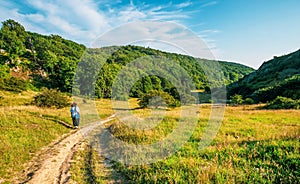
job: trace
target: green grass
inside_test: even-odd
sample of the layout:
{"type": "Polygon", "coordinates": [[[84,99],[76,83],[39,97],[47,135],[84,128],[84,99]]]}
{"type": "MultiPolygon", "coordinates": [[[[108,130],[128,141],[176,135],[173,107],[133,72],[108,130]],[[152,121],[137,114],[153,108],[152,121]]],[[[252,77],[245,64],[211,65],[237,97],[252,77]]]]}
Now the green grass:
{"type": "Polygon", "coordinates": [[[91,183],[95,184],[114,183],[114,182],[121,183],[125,183],[125,182],[122,177],[117,173],[112,170],[112,169],[105,166],[106,162],[104,157],[100,156],[96,150],[92,148],[92,146],[88,144],[88,141],[84,141],[86,142],[81,143],[77,150],[76,151],[73,157],[73,162],[71,166],[69,171],[71,175],[70,182],[71,183],[89,184],[91,183]]]}
{"type": "Polygon", "coordinates": [[[61,135],[65,133],[69,132],[69,129],[59,124],[44,118],[35,115],[28,111],[15,109],[7,111],[2,109],[0,112],[0,141],[1,139],[0,148],[0,154],[1,152],[0,163],[1,167],[0,172],[0,178],[3,178],[9,180],[11,179],[23,170],[25,166],[24,164],[32,159],[35,153],[37,153],[42,147],[47,145],[57,138],[61,135]]]}
{"type": "MultiPolygon", "coordinates": [[[[166,159],[155,163],[136,166],[124,165],[115,161],[113,168],[127,180],[133,183],[295,183],[300,180],[300,155],[299,151],[300,143],[300,110],[259,110],[257,105],[249,106],[227,107],[223,122],[216,137],[209,147],[203,150],[198,148],[210,114],[210,105],[202,105],[200,109],[200,117],[194,132],[190,138],[177,152],[166,159]]],[[[1,92],[2,107],[0,107],[0,155],[0,181],[13,182],[13,178],[22,172],[25,166],[40,149],[70,130],[58,123],[58,119],[72,125],[68,107],[63,109],[41,108],[28,105],[35,93],[31,92],[25,92],[18,94],[7,92],[1,92]]],[[[180,108],[167,110],[163,121],[149,130],[135,130],[116,120],[106,124],[118,139],[132,143],[141,144],[153,143],[163,139],[177,127],[180,114],[180,108]]],[[[71,166],[71,183],[108,183],[116,176],[111,176],[109,172],[104,172],[103,158],[88,145],[77,150],[74,156],[74,161],[71,166]]],[[[105,118],[114,113],[110,99],[95,100],[96,108],[86,120],[93,120],[99,114],[100,118],[105,118]]],[[[138,109],[136,99],[130,99],[129,105],[134,115],[142,118],[150,115],[150,109],[138,109]]],[[[88,113],[89,104],[82,101],[81,109],[88,113]]]]}
{"type": "MultiPolygon", "coordinates": [[[[300,145],[299,141],[300,131],[300,111],[294,110],[256,110],[256,106],[228,107],[221,127],[215,139],[210,146],[203,150],[199,150],[199,143],[210,113],[209,106],[202,106],[200,113],[200,118],[195,131],[192,136],[179,151],[165,160],[151,164],[147,164],[138,166],[128,166],[115,162],[115,168],[130,180],[136,183],[296,183],[300,178],[300,156],[299,149],[300,145]]],[[[167,134],[157,131],[157,127],[147,133],[130,129],[120,125],[117,123],[113,130],[115,136],[132,143],[150,142],[156,141],[167,134]]],[[[171,111],[172,118],[168,118],[159,125],[165,128],[166,133],[170,132],[168,128],[172,129],[176,119],[175,112],[171,111]]],[[[142,110],[139,110],[138,114],[142,114],[142,110]]]]}
{"type": "Polygon", "coordinates": [[[29,105],[33,99],[33,96],[37,94],[36,92],[28,91],[24,91],[19,93],[15,92],[0,91],[0,108],[1,106],[6,107],[16,106],[25,105],[29,105]]]}
{"type": "Polygon", "coordinates": [[[82,143],[75,153],[73,157],[73,163],[70,170],[71,176],[71,183],[95,183],[95,184],[104,182],[104,173],[99,170],[104,168],[101,165],[101,159],[99,155],[87,144],[89,143],[82,143]],[[98,172],[95,171],[95,168],[97,168],[98,172]]]}
{"type": "Polygon", "coordinates": [[[59,110],[51,108],[40,108],[30,105],[34,95],[36,95],[36,92],[30,92],[30,91],[18,93],[4,91],[0,91],[0,96],[2,97],[0,100],[0,145],[0,180],[2,180],[13,183],[14,177],[22,177],[22,172],[28,165],[27,163],[31,161],[37,152],[38,153],[42,147],[46,146],[62,135],[69,132],[70,130],[58,122],[62,121],[68,124],[72,124],[69,112],[69,108],[59,109],[59,110]]]}

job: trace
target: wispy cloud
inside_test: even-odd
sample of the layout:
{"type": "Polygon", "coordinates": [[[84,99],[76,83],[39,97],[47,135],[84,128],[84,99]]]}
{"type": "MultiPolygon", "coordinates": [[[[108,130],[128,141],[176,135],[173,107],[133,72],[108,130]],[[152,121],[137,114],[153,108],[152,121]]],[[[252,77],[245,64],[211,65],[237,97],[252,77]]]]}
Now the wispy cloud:
{"type": "Polygon", "coordinates": [[[185,8],[192,5],[193,3],[189,1],[185,2],[175,5],[177,8],[185,8]]]}
{"type": "Polygon", "coordinates": [[[203,8],[211,6],[218,4],[218,2],[216,1],[211,1],[206,3],[205,3],[201,5],[201,8],[203,8]]]}
{"type": "Polygon", "coordinates": [[[212,43],[208,44],[194,33],[185,27],[171,22],[149,21],[142,21],[140,22],[134,22],[125,24],[110,31],[104,34],[91,45],[93,47],[101,47],[113,45],[126,45],[130,44],[143,46],[150,47],[170,52],[174,52],[183,54],[190,55],[197,57],[210,59],[214,59],[210,45],[214,49],[215,47],[212,43]]]}
{"type": "MultiPolygon", "coordinates": [[[[157,21],[172,21],[182,23],[192,16],[194,10],[183,11],[184,8],[189,7],[193,5],[192,1],[188,1],[177,4],[170,2],[166,4],[155,5],[145,4],[137,4],[132,0],[127,4],[120,2],[113,2],[106,0],[101,1],[91,0],[64,0],[63,2],[59,0],[27,0],[22,2],[25,6],[20,6],[16,3],[7,1],[0,1],[0,20],[3,21],[9,18],[15,19],[25,26],[28,30],[45,34],[59,34],[66,38],[88,45],[100,35],[118,26],[129,22],[136,21],[154,20],[157,21]],[[27,13],[25,7],[30,7],[33,11],[27,13]]],[[[132,34],[150,34],[148,28],[135,33],[129,32],[122,34],[122,36],[132,34]]],[[[215,4],[218,2],[214,1],[213,2],[202,4],[201,9],[215,4]]],[[[180,34],[168,32],[169,36],[176,38],[180,34]]],[[[204,36],[213,32],[213,30],[201,33],[204,36]]],[[[167,30],[161,30],[163,35],[167,36],[167,30]]]]}

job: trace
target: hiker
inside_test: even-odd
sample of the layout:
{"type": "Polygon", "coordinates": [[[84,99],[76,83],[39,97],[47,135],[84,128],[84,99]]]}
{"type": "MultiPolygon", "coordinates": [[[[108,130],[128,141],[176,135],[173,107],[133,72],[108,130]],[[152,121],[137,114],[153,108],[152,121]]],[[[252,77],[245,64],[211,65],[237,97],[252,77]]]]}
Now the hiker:
{"type": "Polygon", "coordinates": [[[73,126],[74,124],[75,128],[78,128],[80,119],[80,111],[79,107],[78,107],[76,102],[74,102],[71,104],[70,113],[71,111],[71,115],[73,122],[73,126]]]}

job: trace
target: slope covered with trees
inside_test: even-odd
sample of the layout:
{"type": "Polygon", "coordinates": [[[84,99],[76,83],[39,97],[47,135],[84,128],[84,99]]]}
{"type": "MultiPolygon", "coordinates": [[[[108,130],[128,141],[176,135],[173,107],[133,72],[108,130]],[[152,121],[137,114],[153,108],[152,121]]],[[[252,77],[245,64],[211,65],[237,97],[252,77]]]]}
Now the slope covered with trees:
{"type": "MultiPolygon", "coordinates": [[[[253,71],[252,68],[239,64],[226,62],[201,59],[174,53],[169,53],[158,50],[137,46],[127,45],[129,46],[113,47],[109,47],[97,49],[88,49],[86,53],[83,65],[89,65],[91,60],[97,60],[101,63],[102,62],[100,71],[97,79],[95,92],[98,97],[103,97],[107,98],[111,97],[112,91],[112,84],[121,71],[123,72],[127,79],[121,86],[130,86],[131,82],[139,76],[144,74],[144,76],[135,82],[130,91],[129,96],[134,97],[139,97],[149,91],[154,90],[167,92],[177,99],[180,99],[173,82],[169,80],[169,79],[175,76],[178,82],[177,86],[180,86],[182,91],[190,94],[190,89],[202,89],[209,93],[210,93],[210,88],[217,88],[233,82],[253,71]],[[132,69],[133,67],[140,68],[153,68],[154,74],[151,75],[132,69]],[[182,72],[186,72],[191,79],[194,86],[190,87],[186,77],[182,72]],[[133,61],[136,61],[136,66],[129,67],[133,61]],[[168,66],[168,62],[176,63],[174,65],[168,66]],[[219,65],[221,70],[217,70],[219,65]],[[157,74],[154,73],[156,69],[157,74]]],[[[93,76],[88,75],[86,70],[83,70],[80,75],[83,80],[79,82],[82,86],[79,87],[81,92],[85,95],[85,90],[88,89],[86,81],[93,76]]],[[[124,94],[124,91],[120,91],[120,94],[124,94]]]]}
{"type": "Polygon", "coordinates": [[[38,88],[42,87],[57,88],[65,92],[71,91],[75,69],[79,60],[85,49],[85,46],[63,38],[57,35],[46,36],[26,31],[22,25],[10,19],[4,22],[0,31],[0,46],[1,50],[0,59],[0,66],[1,70],[0,75],[0,88],[7,90],[22,90],[23,89],[18,89],[20,85],[15,85],[14,82],[27,84],[24,86],[34,86],[38,88]]]}
{"type": "Polygon", "coordinates": [[[229,85],[228,88],[228,94],[230,95],[239,94],[246,98],[249,97],[253,99],[257,102],[265,102],[270,101],[274,99],[278,96],[288,97],[294,99],[300,99],[300,50],[280,57],[274,57],[274,59],[264,63],[258,70],[248,75],[236,82],[229,85]]]}
{"type": "MultiPolygon", "coordinates": [[[[1,50],[0,57],[0,89],[13,91],[24,90],[30,88],[40,89],[41,87],[54,88],[64,92],[71,92],[75,73],[77,68],[79,68],[77,72],[82,74],[80,78],[75,80],[81,85],[78,88],[81,94],[85,95],[91,90],[88,81],[95,76],[95,92],[97,97],[111,97],[112,85],[116,76],[123,70],[125,66],[137,59],[143,58],[149,67],[155,66],[155,57],[160,57],[175,63],[180,67],[159,66],[165,69],[163,75],[170,76],[182,76],[182,68],[193,81],[194,89],[204,89],[209,93],[211,88],[221,87],[236,81],[240,78],[252,72],[252,68],[239,64],[226,62],[201,59],[179,54],[165,52],[153,49],[136,46],[115,46],[103,48],[87,49],[85,46],[63,38],[57,35],[46,36],[26,31],[22,25],[13,20],[8,20],[4,22],[0,31],[0,46],[1,50]],[[147,56],[153,57],[152,62],[144,58],[147,56]],[[215,67],[211,66],[217,66],[218,64],[222,71],[217,71],[215,67]],[[101,66],[100,73],[94,69],[101,66]],[[86,70],[80,71],[80,68],[85,68],[86,70]],[[86,67],[77,67],[84,65],[86,67]]],[[[145,76],[136,81],[131,90],[129,95],[133,97],[139,97],[146,92],[153,90],[168,92],[174,97],[178,99],[178,94],[172,82],[154,73],[153,75],[145,76]]],[[[189,89],[185,78],[179,77],[181,81],[178,83],[184,90],[189,89]]],[[[129,72],[129,76],[135,77],[134,73],[129,72]]]]}

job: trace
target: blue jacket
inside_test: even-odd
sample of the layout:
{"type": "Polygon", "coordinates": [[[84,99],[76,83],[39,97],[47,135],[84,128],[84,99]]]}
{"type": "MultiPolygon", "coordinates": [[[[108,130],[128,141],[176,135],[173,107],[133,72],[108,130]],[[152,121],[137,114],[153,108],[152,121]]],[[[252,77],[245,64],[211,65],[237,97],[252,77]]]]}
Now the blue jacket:
{"type": "Polygon", "coordinates": [[[80,117],[80,111],[78,106],[74,106],[72,107],[71,107],[70,111],[72,119],[73,118],[79,119],[80,117]]]}

